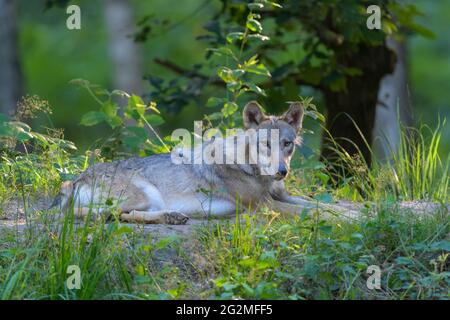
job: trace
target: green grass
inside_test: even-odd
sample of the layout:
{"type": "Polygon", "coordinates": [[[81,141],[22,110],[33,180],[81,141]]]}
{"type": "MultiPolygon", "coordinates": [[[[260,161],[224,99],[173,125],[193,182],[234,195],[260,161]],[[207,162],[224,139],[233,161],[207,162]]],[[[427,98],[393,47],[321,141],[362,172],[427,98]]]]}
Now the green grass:
{"type": "Polygon", "coordinates": [[[80,222],[74,219],[73,214],[69,214],[62,218],[55,217],[55,213],[41,212],[34,222],[33,227],[22,234],[17,235],[13,230],[2,230],[1,235],[2,244],[0,251],[0,298],[5,299],[123,299],[129,298],[138,299],[153,299],[174,297],[170,292],[175,292],[179,284],[171,280],[176,271],[173,266],[162,267],[153,261],[155,252],[169,250],[178,244],[178,239],[164,239],[152,243],[151,237],[122,224],[117,221],[111,221],[106,224],[104,220],[80,222]],[[71,264],[79,267],[81,276],[81,288],[77,290],[68,290],[66,282],[69,277],[68,268],[71,264]]]}
{"type": "Polygon", "coordinates": [[[214,297],[225,298],[274,299],[413,299],[448,298],[449,272],[445,260],[448,256],[449,242],[445,240],[450,230],[448,215],[442,214],[419,222],[406,214],[397,213],[395,208],[382,208],[376,219],[355,224],[330,225],[316,217],[307,216],[303,218],[285,219],[277,219],[270,223],[258,224],[255,219],[246,217],[244,225],[231,224],[219,227],[201,238],[205,250],[209,251],[216,272],[214,297]],[[369,290],[366,285],[367,276],[366,271],[369,265],[376,265],[382,268],[382,290],[369,290]]]}
{"type": "Polygon", "coordinates": [[[3,216],[16,217],[6,205],[12,198],[26,209],[23,217],[27,227],[0,228],[0,299],[167,299],[190,298],[213,299],[237,298],[252,299],[449,299],[450,275],[450,222],[448,209],[443,205],[449,202],[449,159],[442,160],[437,156],[441,135],[439,128],[426,135],[422,129],[410,141],[404,134],[400,153],[388,164],[377,163],[369,170],[360,159],[348,157],[343,153],[341,158],[354,168],[354,176],[338,187],[330,187],[331,178],[324,165],[314,161],[296,171],[289,181],[290,189],[326,202],[336,199],[349,199],[376,203],[371,214],[357,222],[329,222],[313,211],[294,217],[282,216],[262,208],[255,217],[238,212],[234,221],[212,221],[200,228],[186,241],[176,236],[159,238],[145,232],[141,226],[131,227],[114,220],[91,219],[85,222],[73,219],[73,213],[62,216],[50,210],[31,211],[31,205],[40,198],[54,196],[62,180],[69,179],[84,169],[92,161],[102,161],[90,152],[78,157],[56,140],[39,145],[31,152],[17,153],[5,148],[2,152],[0,166],[0,204],[3,216]],[[422,217],[399,209],[399,200],[423,200],[441,203],[432,215],[422,217]],[[67,267],[76,264],[81,270],[82,285],[80,290],[69,290],[66,285],[67,267]],[[367,289],[367,269],[372,264],[382,269],[380,290],[367,289]]]}
{"type": "MultiPolygon", "coordinates": [[[[339,179],[345,183],[335,184],[333,191],[337,197],[358,201],[366,200],[378,202],[387,200],[406,201],[414,201],[421,200],[445,203],[450,202],[450,155],[445,159],[441,159],[439,153],[445,121],[436,128],[432,129],[423,125],[418,128],[408,128],[401,126],[399,147],[397,152],[390,147],[391,159],[379,160],[373,157],[371,169],[366,163],[361,153],[355,156],[347,153],[337,142],[331,139],[335,145],[331,147],[339,157],[336,168],[338,172],[339,179]],[[339,168],[346,168],[349,173],[345,173],[339,168]]],[[[329,173],[325,171],[325,184],[328,183],[329,173]]]]}

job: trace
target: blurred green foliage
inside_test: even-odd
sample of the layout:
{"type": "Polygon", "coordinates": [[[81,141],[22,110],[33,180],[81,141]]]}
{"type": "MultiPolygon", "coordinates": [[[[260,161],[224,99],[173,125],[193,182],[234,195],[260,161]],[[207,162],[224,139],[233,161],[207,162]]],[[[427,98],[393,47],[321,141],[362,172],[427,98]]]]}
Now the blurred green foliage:
{"type": "MultiPolygon", "coordinates": [[[[449,39],[450,15],[450,1],[432,1],[418,0],[416,5],[420,8],[424,15],[418,20],[432,30],[435,36],[432,40],[419,37],[411,37],[409,44],[409,54],[410,76],[411,85],[410,90],[413,110],[417,117],[421,122],[435,126],[438,121],[438,117],[442,118],[450,119],[450,97],[448,92],[448,88],[450,83],[450,43],[449,39]]],[[[441,154],[444,158],[450,154],[450,125],[447,124],[443,129],[443,137],[441,154]]]]}
{"type": "MultiPolygon", "coordinates": [[[[81,1],[82,11],[82,29],[78,31],[70,31],[65,27],[66,11],[56,6],[46,10],[43,2],[25,2],[21,1],[19,7],[20,46],[26,83],[25,92],[38,95],[48,100],[54,111],[52,118],[53,126],[65,128],[66,138],[75,142],[83,148],[94,140],[112,132],[107,125],[88,128],[80,126],[81,116],[87,112],[95,109],[92,98],[87,94],[68,82],[73,79],[79,78],[87,79],[91,82],[112,90],[112,66],[108,58],[107,39],[103,14],[103,4],[99,1],[81,1]]],[[[141,44],[144,59],[143,68],[143,75],[156,75],[167,82],[175,78],[172,72],[154,62],[155,57],[176,61],[178,65],[190,67],[203,61],[208,44],[196,40],[197,37],[206,35],[203,27],[220,8],[220,1],[183,1],[169,6],[165,0],[131,1],[135,11],[135,20],[143,25],[150,21],[151,29],[145,34],[137,34],[148,38],[141,44]]],[[[445,85],[450,79],[450,66],[448,59],[450,48],[446,32],[450,15],[450,3],[443,1],[428,2],[421,0],[413,3],[426,15],[418,21],[435,33],[436,38],[432,40],[415,36],[410,38],[409,48],[412,104],[417,117],[432,126],[437,123],[438,113],[443,117],[449,117],[449,104],[445,85]]],[[[201,119],[205,113],[211,113],[207,106],[207,96],[218,96],[215,92],[205,91],[204,98],[196,103],[191,102],[177,114],[165,109],[161,110],[166,123],[159,128],[165,134],[177,127],[191,128],[193,120],[201,119]]],[[[272,112],[274,102],[282,96],[296,95],[300,92],[296,85],[286,85],[282,92],[272,92],[268,109],[272,112]]],[[[280,61],[286,60],[294,53],[301,53],[302,48],[297,44],[292,44],[289,50],[276,57],[280,61]]],[[[302,89],[302,95],[314,95],[319,108],[323,111],[323,103],[320,94],[307,88],[302,89]]],[[[443,135],[444,158],[450,149],[450,130],[448,126],[443,135]]],[[[306,137],[306,145],[317,146],[320,140],[317,136],[306,137]]],[[[48,119],[40,118],[35,120],[35,124],[49,126],[48,119]]],[[[307,127],[312,125],[307,122],[307,127]]]]}

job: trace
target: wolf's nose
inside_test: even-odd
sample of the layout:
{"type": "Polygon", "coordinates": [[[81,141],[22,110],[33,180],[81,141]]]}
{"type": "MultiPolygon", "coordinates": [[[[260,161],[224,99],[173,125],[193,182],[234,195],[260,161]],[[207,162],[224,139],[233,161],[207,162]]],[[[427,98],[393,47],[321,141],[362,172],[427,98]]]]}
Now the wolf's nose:
{"type": "Polygon", "coordinates": [[[285,177],[286,177],[287,173],[287,172],[286,168],[279,168],[278,173],[280,176],[285,177]]]}

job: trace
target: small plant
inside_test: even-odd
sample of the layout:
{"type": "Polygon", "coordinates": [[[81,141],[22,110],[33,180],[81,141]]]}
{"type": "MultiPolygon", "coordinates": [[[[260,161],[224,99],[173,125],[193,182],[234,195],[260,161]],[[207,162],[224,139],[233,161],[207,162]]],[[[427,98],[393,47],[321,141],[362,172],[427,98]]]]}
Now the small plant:
{"type": "Polygon", "coordinates": [[[410,128],[403,128],[401,136],[399,153],[393,155],[392,172],[396,188],[400,198],[405,200],[420,199],[448,202],[450,191],[450,156],[445,159],[441,159],[439,155],[439,151],[442,134],[442,130],[445,125],[445,121],[434,130],[426,126],[422,126],[418,129],[410,128]]]}
{"type": "Polygon", "coordinates": [[[70,156],[77,150],[73,142],[64,139],[63,131],[52,128],[44,128],[45,133],[35,131],[27,124],[21,121],[27,119],[34,118],[41,114],[47,116],[51,113],[51,109],[47,101],[43,100],[36,96],[28,96],[21,99],[18,104],[18,112],[14,117],[10,118],[0,113],[0,203],[20,194],[39,191],[41,195],[53,194],[58,186],[52,182],[61,177],[65,178],[77,171],[79,158],[70,156]]]}
{"type": "Polygon", "coordinates": [[[110,92],[95,85],[86,80],[77,79],[70,82],[85,88],[101,108],[96,111],[91,111],[83,115],[80,124],[87,126],[97,125],[101,123],[106,123],[113,131],[112,135],[102,144],[102,154],[106,155],[110,159],[133,154],[138,154],[142,156],[156,153],[169,152],[168,141],[164,141],[153,128],[164,123],[164,119],[160,116],[160,112],[157,108],[155,102],[145,103],[138,95],[132,95],[120,90],[114,90],[110,92]],[[121,107],[115,102],[114,98],[123,98],[127,99],[127,105],[123,110],[123,114],[120,114],[121,107]]]}
{"type": "Polygon", "coordinates": [[[226,98],[214,97],[209,98],[207,102],[207,107],[215,108],[221,107],[220,112],[215,112],[205,117],[207,121],[218,122],[218,128],[225,129],[235,127],[239,116],[238,109],[239,111],[238,99],[246,93],[251,92],[262,96],[266,96],[265,91],[256,84],[259,80],[272,76],[264,64],[259,61],[257,54],[249,55],[248,45],[250,42],[261,43],[269,40],[268,36],[263,34],[263,27],[260,21],[261,15],[258,11],[282,6],[274,2],[265,1],[261,1],[247,4],[249,12],[246,18],[245,27],[238,27],[225,35],[226,43],[224,45],[209,49],[214,55],[225,59],[225,65],[218,68],[217,75],[226,85],[226,98]]]}
{"type": "Polygon", "coordinates": [[[361,200],[365,199],[374,201],[387,200],[401,200],[405,201],[424,200],[448,203],[450,191],[450,157],[442,160],[439,155],[439,151],[444,123],[433,130],[429,127],[423,126],[417,129],[401,126],[399,150],[391,150],[392,158],[382,162],[374,158],[372,168],[368,167],[361,154],[351,156],[334,141],[334,150],[339,156],[335,164],[336,168],[347,168],[348,174],[342,171],[340,179],[345,182],[335,191],[342,196],[348,197],[352,200],[361,200]]]}

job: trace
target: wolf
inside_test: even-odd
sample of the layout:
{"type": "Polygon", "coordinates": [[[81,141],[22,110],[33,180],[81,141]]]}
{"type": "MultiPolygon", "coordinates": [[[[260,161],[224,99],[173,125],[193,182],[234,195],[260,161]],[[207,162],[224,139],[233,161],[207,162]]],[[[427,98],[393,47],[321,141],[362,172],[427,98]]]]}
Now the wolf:
{"type": "MultiPolygon", "coordinates": [[[[72,181],[64,182],[54,204],[64,211],[71,203],[76,217],[84,217],[93,212],[100,214],[111,213],[111,204],[115,204],[120,220],[127,222],[159,224],[186,224],[188,219],[199,214],[219,216],[234,215],[238,209],[257,210],[261,205],[273,203],[303,204],[305,199],[288,194],[285,187],[285,178],[289,175],[291,159],[297,146],[301,143],[300,133],[304,115],[304,108],[302,102],[291,102],[288,110],[280,116],[267,115],[256,101],[251,101],[243,109],[243,123],[246,130],[277,132],[277,143],[273,144],[273,140],[267,140],[266,149],[278,148],[269,154],[269,160],[276,161],[278,166],[273,174],[263,174],[264,166],[259,162],[244,161],[244,163],[206,164],[175,164],[168,153],[139,158],[132,158],[105,163],[98,163],[87,169],[72,181]],[[271,159],[272,155],[276,155],[276,159],[271,159]]],[[[249,160],[250,141],[245,140],[245,159],[249,160]]]]}

